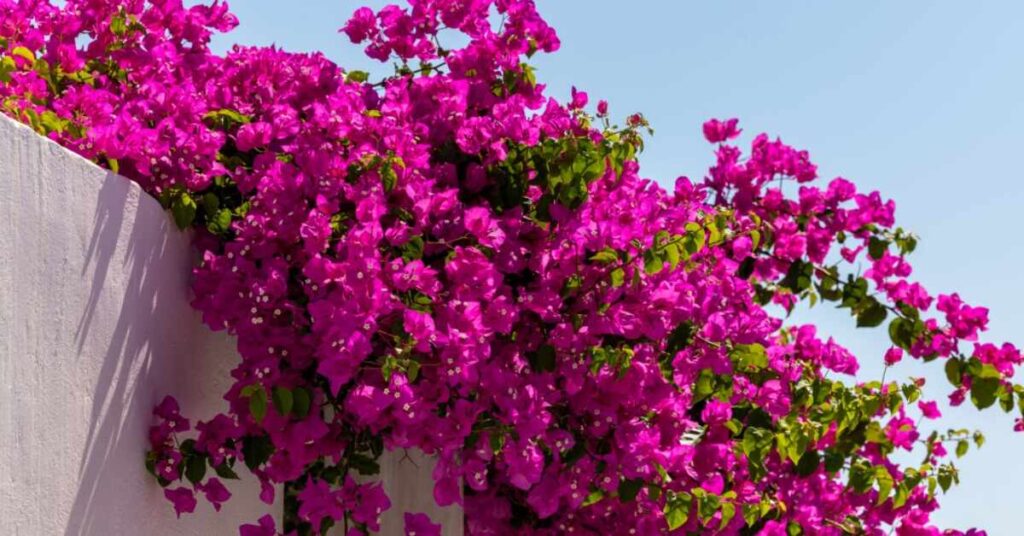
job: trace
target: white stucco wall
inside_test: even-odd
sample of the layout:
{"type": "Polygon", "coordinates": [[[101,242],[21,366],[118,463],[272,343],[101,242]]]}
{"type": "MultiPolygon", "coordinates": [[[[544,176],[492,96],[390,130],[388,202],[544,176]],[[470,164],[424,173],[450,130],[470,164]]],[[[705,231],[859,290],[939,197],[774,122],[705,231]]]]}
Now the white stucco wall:
{"type": "MultiPolygon", "coordinates": [[[[142,468],[152,408],[166,393],[177,397],[186,416],[206,419],[220,410],[228,372],[238,360],[232,339],[208,331],[188,304],[188,278],[191,256],[187,237],[178,231],[158,203],[132,183],[92,164],[0,115],[0,534],[20,536],[80,535],[234,535],[240,523],[280,509],[259,503],[254,479],[244,474],[241,484],[229,482],[235,495],[218,515],[201,499],[195,514],[177,520],[161,489],[142,468]]],[[[429,460],[413,465],[394,454],[381,461],[395,506],[385,520],[384,534],[401,534],[401,511],[428,511],[436,521],[445,520],[446,535],[461,535],[461,514],[457,509],[433,510],[429,460]]]]}

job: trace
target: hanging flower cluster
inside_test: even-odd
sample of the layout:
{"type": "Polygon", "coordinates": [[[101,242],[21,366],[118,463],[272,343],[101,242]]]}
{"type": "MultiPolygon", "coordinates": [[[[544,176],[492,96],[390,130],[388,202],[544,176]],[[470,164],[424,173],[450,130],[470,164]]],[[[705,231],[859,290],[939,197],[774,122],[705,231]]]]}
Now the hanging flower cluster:
{"type": "MultiPolygon", "coordinates": [[[[703,180],[677,179],[671,192],[640,176],[636,157],[648,124],[640,114],[615,125],[603,100],[590,112],[588,94],[575,90],[564,104],[546,95],[527,62],[535,53],[556,51],[560,41],[529,0],[410,0],[408,7],[359,8],[341,31],[374,59],[396,62],[396,75],[373,84],[363,72],[344,70],[318,54],[291,54],[275,48],[235,48],[222,57],[207,48],[212,31],[228,31],[238,23],[222,2],[186,7],[174,0],[0,0],[0,104],[5,112],[78,153],[136,181],[165,204],[181,227],[193,229],[202,260],[193,272],[194,304],[210,327],[236,336],[241,357],[223,414],[192,424],[170,397],[157,407],[147,464],[179,514],[193,511],[200,495],[218,508],[231,497],[223,482],[244,465],[258,479],[268,504],[282,482],[286,515],[280,528],[270,515],[240,528],[241,536],[322,534],[337,524],[354,536],[376,530],[390,500],[371,476],[385,450],[418,449],[436,458],[434,498],[439,505],[463,504],[468,534],[869,534],[936,535],[928,517],[958,476],[949,448],[959,457],[984,438],[966,431],[932,432],[926,423],[941,416],[935,402],[920,400],[923,380],[856,382],[857,358],[810,325],[786,325],[780,316],[803,302],[830,302],[849,311],[859,327],[888,326],[888,365],[907,356],[946,367],[952,402],[1024,412],[1024,389],[1011,380],[1023,356],[1014,346],[979,342],[988,310],[967,305],[955,294],[934,296],[910,279],[915,237],[894,225],[894,204],[841,178],[821,182],[807,153],[760,134],[745,153],[732,141],[741,133],[736,120],[708,121],[703,129],[718,158],[703,180]],[[464,46],[444,49],[438,37],[442,31],[463,33],[464,46]],[[921,464],[898,464],[911,450],[921,464]]],[[[407,534],[439,534],[441,529],[422,513],[405,514],[407,534]]]]}

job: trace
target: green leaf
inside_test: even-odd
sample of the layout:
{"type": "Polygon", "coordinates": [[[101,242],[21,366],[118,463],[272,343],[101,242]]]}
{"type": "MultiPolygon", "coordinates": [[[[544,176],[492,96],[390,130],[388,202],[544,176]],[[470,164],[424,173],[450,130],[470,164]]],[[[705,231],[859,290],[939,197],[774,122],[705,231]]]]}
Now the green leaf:
{"type": "Polygon", "coordinates": [[[156,478],[160,478],[156,471],[157,454],[153,451],[148,451],[146,456],[145,463],[145,467],[152,476],[156,478]]]}
{"type": "Polygon", "coordinates": [[[381,367],[381,372],[385,382],[390,382],[392,377],[394,373],[398,367],[398,361],[393,355],[389,355],[385,357],[384,362],[381,367]]]}
{"type": "Polygon", "coordinates": [[[421,368],[420,362],[413,360],[408,363],[406,367],[406,374],[407,378],[410,383],[415,382],[419,375],[421,368]]]}
{"type": "Polygon", "coordinates": [[[171,210],[173,217],[178,228],[183,230],[190,227],[195,218],[197,206],[195,202],[189,194],[183,192],[172,201],[171,210]]]}
{"type": "Polygon", "coordinates": [[[499,433],[493,432],[489,434],[489,442],[493,452],[496,454],[500,452],[503,448],[506,441],[506,435],[499,433]]]}
{"type": "Polygon", "coordinates": [[[648,249],[643,254],[645,272],[650,275],[658,274],[664,267],[664,261],[654,250],[648,249]]]}
{"type": "Polygon", "coordinates": [[[672,494],[664,507],[664,515],[669,531],[674,531],[685,525],[688,519],[690,504],[690,497],[686,494],[672,494]]]}
{"type": "Polygon", "coordinates": [[[609,247],[608,246],[590,257],[591,261],[601,264],[609,264],[618,260],[618,255],[617,251],[609,247]]]}
{"type": "Polygon", "coordinates": [[[761,232],[755,229],[749,232],[749,235],[752,241],[752,250],[756,251],[761,243],[761,232]]]}
{"type": "Polygon", "coordinates": [[[692,338],[695,330],[693,324],[689,322],[682,322],[672,330],[667,339],[666,352],[672,356],[681,350],[689,346],[692,342],[692,338]]]}
{"type": "Polygon", "coordinates": [[[890,243],[875,236],[872,236],[869,241],[868,251],[871,258],[877,260],[882,258],[887,250],[890,243]]]}
{"type": "Polygon", "coordinates": [[[888,469],[883,466],[877,466],[875,469],[875,477],[878,483],[878,498],[875,505],[881,505],[889,496],[895,484],[894,480],[888,469]]]}
{"type": "Polygon", "coordinates": [[[389,163],[386,163],[380,167],[380,174],[384,191],[390,193],[395,188],[398,178],[393,166],[389,163]]]}
{"type": "Polygon", "coordinates": [[[603,491],[600,489],[595,489],[589,493],[582,506],[589,506],[597,503],[604,499],[605,496],[603,491]]]}
{"type": "Polygon", "coordinates": [[[422,236],[416,235],[409,239],[401,248],[402,256],[404,260],[409,261],[421,259],[424,253],[424,249],[425,243],[422,236]]]}
{"type": "Polygon", "coordinates": [[[971,392],[971,399],[975,406],[980,409],[984,409],[990,407],[995,403],[997,396],[997,392],[1001,384],[999,379],[995,378],[977,376],[972,379],[971,392]]]}
{"type": "Polygon", "coordinates": [[[348,460],[350,467],[354,469],[362,475],[375,475],[380,473],[380,464],[374,459],[360,453],[353,453],[348,455],[348,460]]]}
{"type": "Polygon", "coordinates": [[[273,453],[273,444],[267,436],[252,437],[247,435],[242,441],[242,456],[250,470],[254,470],[267,461],[273,453]]]}
{"type": "Polygon", "coordinates": [[[220,208],[220,199],[214,192],[208,192],[202,196],[201,202],[204,211],[208,216],[213,214],[220,208]]]}
{"type": "Polygon", "coordinates": [[[719,531],[723,530],[732,520],[735,516],[736,512],[736,505],[732,502],[726,502],[721,505],[721,520],[719,526],[719,531]]]}
{"type": "Polygon", "coordinates": [[[839,285],[838,270],[834,265],[827,270],[827,274],[822,276],[821,281],[815,285],[822,299],[828,301],[837,301],[843,298],[843,292],[839,285]]]}
{"type": "Polygon", "coordinates": [[[5,56],[0,59],[0,82],[8,83],[11,80],[10,73],[17,70],[17,66],[15,60],[11,57],[5,56]]]}
{"type": "Polygon", "coordinates": [[[865,460],[861,460],[852,464],[849,474],[849,484],[852,489],[859,493],[863,493],[870,489],[875,477],[872,467],[865,460]]]}
{"type": "Polygon", "coordinates": [[[993,379],[997,380],[1001,379],[1001,374],[996,367],[990,364],[986,363],[982,364],[980,368],[974,375],[977,378],[993,379]]]}
{"type": "Polygon", "coordinates": [[[963,372],[962,368],[963,364],[961,360],[952,356],[947,361],[945,365],[945,373],[947,378],[952,385],[958,387],[962,385],[962,378],[963,372]]]}
{"type": "Polygon", "coordinates": [[[665,253],[671,269],[675,269],[679,264],[681,260],[681,254],[678,245],[673,244],[665,248],[665,253]]]}
{"type": "Polygon", "coordinates": [[[210,232],[216,234],[225,234],[230,230],[232,221],[232,212],[228,209],[221,209],[207,219],[207,227],[210,232]]]}
{"type": "Polygon", "coordinates": [[[894,345],[907,350],[912,346],[914,338],[914,328],[911,322],[900,317],[896,317],[891,322],[888,329],[890,338],[894,345]]]}
{"type": "Polygon", "coordinates": [[[544,344],[538,348],[536,352],[532,352],[528,356],[532,368],[537,372],[554,372],[556,364],[556,353],[554,347],[548,344],[544,344]]]}
{"type": "Polygon", "coordinates": [[[707,240],[708,244],[712,246],[720,244],[723,240],[723,235],[719,228],[719,223],[713,220],[709,220],[707,226],[708,235],[707,240]]]}
{"type": "Polygon", "coordinates": [[[686,233],[686,240],[684,240],[684,249],[691,255],[695,254],[703,248],[705,244],[707,236],[706,232],[702,226],[695,222],[690,222],[685,225],[686,233]]]}
{"type": "Polygon", "coordinates": [[[581,276],[577,274],[572,274],[566,281],[563,288],[562,295],[564,297],[569,296],[577,292],[582,286],[583,280],[581,276]]]}
{"type": "Polygon", "coordinates": [[[900,249],[902,255],[913,253],[917,246],[917,238],[912,235],[904,235],[901,237],[898,229],[897,237],[895,241],[900,249]]]}
{"type": "MultiPolygon", "coordinates": [[[[523,81],[527,83],[531,87],[535,87],[537,82],[534,68],[526,63],[521,63],[522,73],[522,77],[523,81]]],[[[531,46],[531,49],[536,50],[534,46],[531,46]]]]}
{"type": "Polygon", "coordinates": [[[638,494],[644,483],[642,479],[622,479],[618,487],[618,493],[619,497],[622,502],[630,502],[634,500],[638,494]]]}
{"type": "Polygon", "coordinates": [[[311,406],[311,396],[310,391],[302,387],[298,387],[293,390],[293,403],[292,410],[296,417],[301,419],[306,417],[309,414],[311,406]]]}
{"type": "Polygon", "coordinates": [[[813,274],[814,265],[800,260],[796,260],[791,264],[784,278],[778,283],[781,287],[789,289],[792,293],[798,293],[810,287],[812,283],[811,277],[813,274]]]}
{"type": "Polygon", "coordinates": [[[855,278],[851,275],[846,283],[843,287],[843,295],[841,303],[841,307],[861,307],[867,296],[868,288],[868,281],[862,277],[855,278]]]}
{"type": "Polygon", "coordinates": [[[819,466],[821,461],[819,451],[813,450],[806,450],[800,458],[796,468],[796,473],[801,476],[808,476],[815,472],[819,466]]]}
{"type": "Polygon", "coordinates": [[[916,383],[911,382],[901,386],[900,389],[904,396],[907,402],[911,404],[915,402],[920,398],[921,392],[920,387],[918,387],[916,383]]]}
{"type": "MultiPolygon", "coordinates": [[[[865,432],[865,437],[869,443],[885,444],[889,443],[889,440],[881,426],[878,422],[868,422],[865,432]]],[[[874,407],[875,411],[865,411],[864,415],[874,415],[877,410],[877,406],[874,407]]],[[[882,402],[879,398],[878,403],[882,402]]]]}
{"type": "Polygon", "coordinates": [[[998,392],[998,400],[1000,404],[1001,409],[1005,412],[1010,412],[1014,407],[1014,392],[1008,389],[1004,389],[1000,388],[998,392]]]}
{"type": "MultiPolygon", "coordinates": [[[[43,112],[40,118],[42,124],[48,132],[62,132],[66,129],[67,121],[63,119],[54,112],[48,110],[43,112]]],[[[113,162],[111,169],[116,173],[118,172],[116,159],[112,159],[108,157],[108,165],[113,162]]]]}
{"type": "Polygon", "coordinates": [[[829,450],[825,452],[824,461],[825,469],[829,474],[834,474],[841,470],[845,462],[845,458],[841,453],[829,450]]]}
{"type": "Polygon", "coordinates": [[[868,306],[860,311],[857,315],[857,320],[856,324],[858,328],[863,327],[876,327],[882,324],[886,318],[888,313],[886,308],[874,298],[868,298],[869,302],[868,306]]]}
{"type": "Polygon", "coordinates": [[[254,383],[246,386],[241,389],[240,393],[241,397],[246,398],[251,397],[253,393],[257,391],[262,389],[262,385],[258,383],[254,383]]]}
{"type": "Polygon", "coordinates": [[[199,453],[195,453],[185,459],[185,476],[192,484],[196,484],[202,481],[205,476],[207,464],[205,456],[199,453]]]}
{"type": "Polygon", "coordinates": [[[709,396],[714,392],[714,373],[709,369],[702,369],[695,383],[693,391],[695,401],[703,400],[709,396]]]}
{"type": "Polygon", "coordinates": [[[272,393],[272,401],[275,409],[280,416],[288,416],[293,407],[294,399],[292,392],[288,389],[283,387],[274,387],[272,393]]]}
{"type": "Polygon", "coordinates": [[[966,455],[969,449],[969,443],[966,439],[962,439],[958,441],[956,449],[956,454],[958,458],[962,458],[965,454],[966,455]]]}
{"type": "Polygon", "coordinates": [[[614,288],[617,288],[623,286],[625,279],[625,271],[621,268],[616,268],[610,273],[611,283],[614,288]]]}
{"type": "Polygon", "coordinates": [[[26,60],[33,64],[35,63],[36,59],[35,54],[29,49],[23,46],[19,46],[14,48],[11,52],[11,55],[21,57],[26,60]]]}
{"type": "Polygon", "coordinates": [[[736,344],[730,354],[732,358],[742,369],[749,370],[761,370],[768,366],[768,360],[764,346],[755,342],[754,344],[736,344]]]}
{"type": "Polygon", "coordinates": [[[943,492],[947,492],[952,485],[953,476],[951,472],[944,465],[939,472],[938,478],[938,482],[943,492]]]}
{"type": "Polygon", "coordinates": [[[183,441],[179,447],[180,452],[184,456],[189,456],[195,451],[196,439],[188,439],[183,441]]]}
{"type": "Polygon", "coordinates": [[[701,493],[705,490],[698,488],[694,490],[694,495],[697,499],[697,511],[702,521],[706,523],[713,517],[720,507],[721,502],[721,498],[716,495],[708,493],[701,493]]]}
{"type": "Polygon", "coordinates": [[[737,269],[736,276],[742,279],[748,279],[752,275],[756,265],[756,259],[752,256],[748,256],[742,261],[737,269]]]}
{"type": "Polygon", "coordinates": [[[893,507],[898,508],[902,507],[906,502],[909,497],[909,491],[908,486],[906,482],[899,482],[896,487],[896,492],[893,499],[893,507]]]}
{"type": "Polygon", "coordinates": [[[758,522],[761,517],[760,508],[760,504],[752,504],[748,503],[742,505],[742,513],[746,526],[749,527],[753,526],[758,522]]]}
{"type": "Polygon", "coordinates": [[[218,466],[214,468],[215,471],[218,476],[224,479],[231,480],[237,480],[240,478],[230,465],[225,461],[218,466]]]}
{"type": "Polygon", "coordinates": [[[119,36],[125,35],[128,29],[127,20],[124,13],[120,12],[113,16],[110,25],[110,30],[114,35],[119,36]]]}
{"type": "Polygon", "coordinates": [[[252,416],[257,423],[261,423],[266,415],[267,409],[267,394],[264,389],[260,388],[253,393],[249,398],[249,409],[252,416]]]}
{"type": "Polygon", "coordinates": [[[369,77],[369,73],[364,71],[354,70],[347,72],[345,78],[347,82],[362,83],[366,82],[369,77]]]}
{"type": "Polygon", "coordinates": [[[208,112],[202,118],[204,123],[211,128],[217,128],[223,130],[229,130],[241,125],[246,124],[251,122],[251,117],[230,109],[221,109],[208,112]]]}

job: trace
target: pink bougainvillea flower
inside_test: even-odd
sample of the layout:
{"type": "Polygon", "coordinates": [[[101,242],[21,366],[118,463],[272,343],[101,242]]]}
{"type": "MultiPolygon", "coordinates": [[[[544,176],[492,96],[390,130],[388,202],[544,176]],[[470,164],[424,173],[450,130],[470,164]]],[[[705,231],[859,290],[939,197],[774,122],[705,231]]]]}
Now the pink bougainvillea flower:
{"type": "Polygon", "coordinates": [[[440,536],[442,525],[433,523],[426,514],[418,513],[407,513],[404,514],[404,524],[406,536],[440,536]]]}
{"type": "Polygon", "coordinates": [[[166,489],[164,492],[165,497],[172,503],[177,516],[179,517],[184,513],[193,513],[197,505],[197,501],[193,491],[187,488],[181,487],[172,489],[166,489]]]}
{"type": "Polygon", "coordinates": [[[213,477],[208,479],[205,483],[197,484],[196,488],[203,493],[206,498],[214,507],[219,512],[223,503],[230,499],[231,495],[229,491],[218,478],[213,477]]]}
{"type": "Polygon", "coordinates": [[[723,121],[714,118],[704,123],[703,128],[703,132],[706,139],[712,143],[721,143],[732,139],[738,136],[741,131],[738,127],[738,119],[733,118],[723,121]]]}
{"type": "Polygon", "coordinates": [[[884,356],[884,360],[885,364],[891,366],[896,364],[900,362],[903,358],[903,349],[896,347],[890,347],[886,352],[884,356]]]}
{"type": "Polygon", "coordinates": [[[240,536],[277,536],[276,526],[274,519],[271,515],[265,515],[258,520],[258,525],[247,524],[240,526],[240,536]]]}
{"type": "Polygon", "coordinates": [[[924,417],[930,419],[937,419],[941,417],[941,413],[938,407],[936,402],[932,401],[918,401],[918,407],[921,411],[924,417]]]}

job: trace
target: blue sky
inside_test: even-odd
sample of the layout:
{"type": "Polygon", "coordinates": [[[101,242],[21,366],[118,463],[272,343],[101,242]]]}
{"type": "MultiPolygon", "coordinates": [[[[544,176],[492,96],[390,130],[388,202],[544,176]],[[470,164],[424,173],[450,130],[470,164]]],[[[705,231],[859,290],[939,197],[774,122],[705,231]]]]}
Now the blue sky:
{"type": "MultiPolygon", "coordinates": [[[[763,131],[809,151],[825,178],[841,175],[896,200],[899,223],[923,238],[915,256],[916,276],[934,292],[957,290],[967,301],[991,308],[991,339],[1024,341],[1024,277],[1020,276],[1024,255],[1017,217],[1024,216],[1024,132],[1024,2],[1013,0],[979,2],[862,0],[854,2],[796,0],[695,2],[687,0],[628,2],[605,0],[538,0],[539,9],[560,32],[562,51],[536,61],[538,76],[558,96],[566,97],[572,84],[610,102],[613,115],[643,112],[657,130],[641,160],[645,175],[669,185],[678,174],[699,178],[712,160],[711,148],[701,139],[700,124],[709,117],[739,117],[747,139],[763,131]]],[[[945,411],[950,426],[983,429],[989,443],[960,462],[963,485],[947,494],[935,522],[954,527],[982,526],[993,536],[1022,535],[1020,483],[1024,481],[1024,434],[1012,434],[1010,417],[993,408],[981,414],[963,408],[945,411]]],[[[241,21],[240,28],[216,44],[277,44],[290,51],[322,51],[341,64],[362,70],[372,65],[336,31],[358,5],[380,6],[384,2],[351,0],[236,0],[233,6],[241,21]]],[[[853,320],[820,307],[798,318],[814,321],[861,357],[863,378],[878,379],[886,335],[852,328],[853,320]]],[[[930,379],[930,393],[944,400],[945,381],[941,371],[903,363],[889,377],[922,375],[930,379]]]]}

